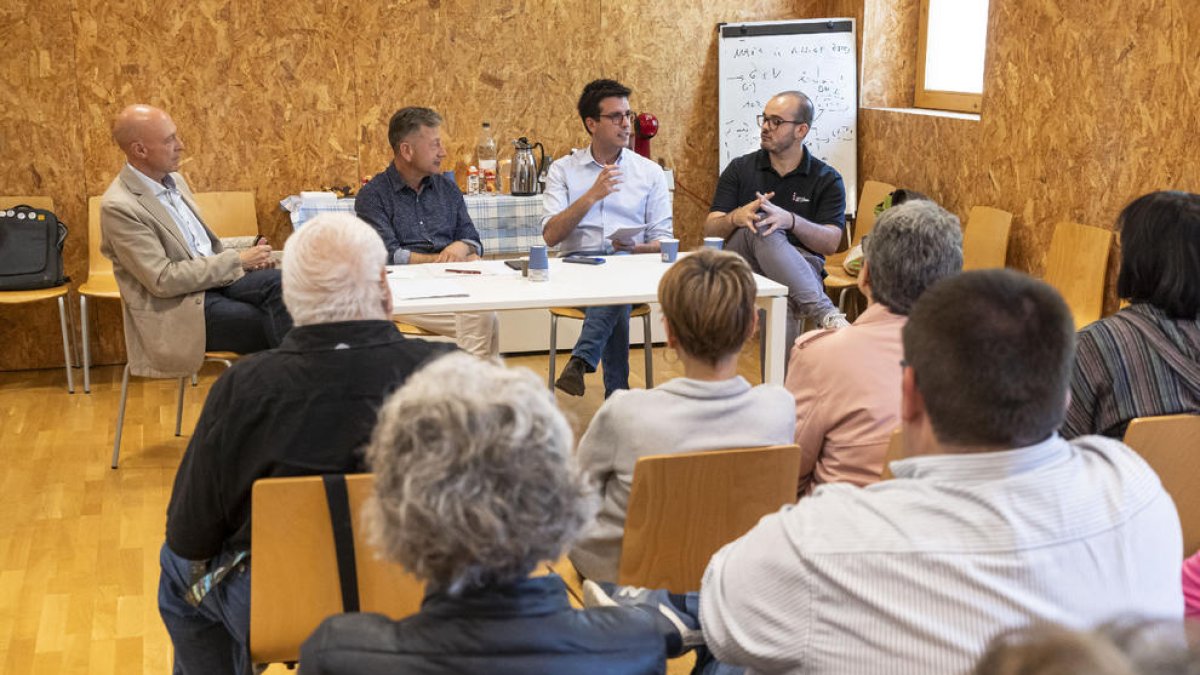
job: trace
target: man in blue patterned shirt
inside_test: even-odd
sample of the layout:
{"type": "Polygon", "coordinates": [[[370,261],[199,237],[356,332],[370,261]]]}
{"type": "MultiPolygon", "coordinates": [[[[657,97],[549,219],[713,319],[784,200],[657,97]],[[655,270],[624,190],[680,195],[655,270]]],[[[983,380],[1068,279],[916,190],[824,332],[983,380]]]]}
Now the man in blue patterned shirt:
{"type": "MultiPolygon", "coordinates": [[[[363,187],[355,201],[355,213],[374,228],[383,240],[391,262],[398,265],[476,260],[483,252],[479,235],[471,219],[461,192],[455,183],[441,174],[441,162],[447,156],[441,140],[441,116],[430,108],[407,107],[396,112],[389,121],[388,138],[394,153],[393,162],[363,187]]],[[[463,350],[484,357],[498,354],[498,329],[495,312],[479,313],[407,315],[403,320],[442,335],[453,336],[463,350]]]]}

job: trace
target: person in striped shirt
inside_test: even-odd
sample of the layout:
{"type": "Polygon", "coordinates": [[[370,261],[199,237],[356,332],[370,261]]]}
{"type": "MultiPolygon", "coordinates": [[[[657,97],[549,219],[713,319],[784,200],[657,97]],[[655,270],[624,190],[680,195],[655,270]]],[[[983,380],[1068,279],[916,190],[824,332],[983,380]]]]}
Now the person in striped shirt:
{"type": "Polygon", "coordinates": [[[1117,284],[1118,296],[1131,302],[1129,307],[1083,328],[1078,335],[1078,348],[1071,384],[1071,400],[1061,434],[1069,438],[1093,433],[1122,439],[1130,420],[1141,417],[1200,412],[1200,194],[1164,190],[1143,196],[1128,204],[1118,218],[1121,242],[1121,266],[1117,284]]]}

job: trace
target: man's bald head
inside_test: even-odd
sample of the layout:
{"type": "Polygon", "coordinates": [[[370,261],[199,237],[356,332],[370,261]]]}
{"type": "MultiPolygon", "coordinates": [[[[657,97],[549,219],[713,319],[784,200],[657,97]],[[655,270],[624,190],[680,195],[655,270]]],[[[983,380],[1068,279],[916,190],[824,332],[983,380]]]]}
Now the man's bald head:
{"type": "Polygon", "coordinates": [[[168,115],[160,109],[144,104],[135,104],[125,107],[115,118],[112,131],[114,141],[124,150],[135,140],[140,140],[144,135],[148,126],[154,121],[160,121],[165,118],[169,119],[168,115]]]}
{"type": "Polygon", "coordinates": [[[112,131],[113,139],[126,155],[131,165],[155,180],[161,180],[163,176],[178,169],[180,156],[184,148],[176,134],[176,127],[170,116],[163,110],[144,104],[135,104],[126,107],[115,118],[112,131]]]}

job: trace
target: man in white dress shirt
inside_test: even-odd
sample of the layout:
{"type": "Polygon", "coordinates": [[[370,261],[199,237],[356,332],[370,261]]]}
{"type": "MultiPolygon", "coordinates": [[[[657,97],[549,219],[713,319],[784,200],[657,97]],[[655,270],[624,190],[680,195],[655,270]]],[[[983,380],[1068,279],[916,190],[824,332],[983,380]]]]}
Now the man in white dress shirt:
{"type": "MultiPolygon", "coordinates": [[[[595,80],[585,87],[577,105],[580,117],[591,139],[590,145],[554,162],[548,172],[544,201],[543,236],[548,245],[558,245],[562,254],[658,253],[660,240],[672,237],[672,210],[665,175],[657,164],[627,149],[633,118],[628,99],[631,90],[614,80],[595,80]],[[619,229],[633,227],[644,228],[626,238],[610,239],[619,229]]],[[[587,308],[581,335],[556,386],[570,395],[581,396],[584,392],[584,374],[592,372],[602,362],[606,398],[617,389],[628,389],[629,317],[630,305],[587,308]]]]}
{"type": "Polygon", "coordinates": [[[1062,299],[1048,285],[1007,269],[964,273],[936,283],[917,300],[905,328],[901,421],[908,457],[890,464],[896,478],[863,488],[833,483],[763,519],[744,536],[721,549],[710,562],[699,594],[671,600],[699,617],[713,673],[733,665],[757,672],[925,674],[969,672],[989,641],[1000,632],[1042,620],[1081,629],[1125,614],[1179,620],[1184,612],[1179,568],[1182,552],[1179,518],[1156,474],[1131,449],[1114,440],[1090,435],[1067,442],[1056,434],[1064,415],[1074,346],[1074,323],[1062,299]]]}

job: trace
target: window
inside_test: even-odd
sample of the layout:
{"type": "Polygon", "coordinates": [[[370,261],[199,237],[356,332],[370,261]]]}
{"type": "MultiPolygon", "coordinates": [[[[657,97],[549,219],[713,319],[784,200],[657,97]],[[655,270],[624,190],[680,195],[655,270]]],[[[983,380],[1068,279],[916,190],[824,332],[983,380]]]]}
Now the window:
{"type": "Polygon", "coordinates": [[[919,33],[915,103],[917,107],[973,112],[979,112],[982,95],[987,26],[988,0],[922,0],[919,33]]]}

